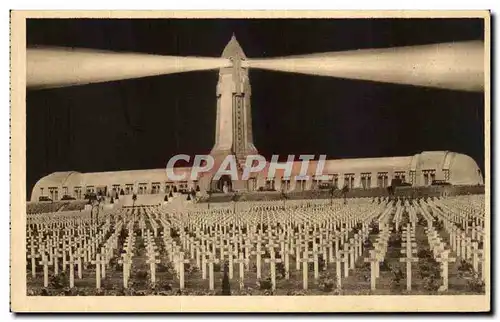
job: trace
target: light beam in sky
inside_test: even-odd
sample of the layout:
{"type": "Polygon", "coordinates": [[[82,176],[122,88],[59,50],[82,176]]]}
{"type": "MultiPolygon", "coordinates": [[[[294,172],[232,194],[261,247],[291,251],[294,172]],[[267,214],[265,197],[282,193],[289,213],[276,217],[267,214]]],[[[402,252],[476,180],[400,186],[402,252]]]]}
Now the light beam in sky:
{"type": "Polygon", "coordinates": [[[167,56],[138,53],[130,53],[110,52],[86,49],[60,48],[27,48],[27,88],[52,88],[120,80],[127,79],[184,72],[209,70],[232,66],[231,60],[223,58],[167,56]]]}
{"type": "Polygon", "coordinates": [[[298,56],[294,56],[260,59],[249,59],[242,62],[242,67],[324,76],[419,86],[468,91],[484,91],[484,43],[477,41],[469,42],[462,42],[378,49],[368,49],[338,52],[331,52],[298,56]]]}

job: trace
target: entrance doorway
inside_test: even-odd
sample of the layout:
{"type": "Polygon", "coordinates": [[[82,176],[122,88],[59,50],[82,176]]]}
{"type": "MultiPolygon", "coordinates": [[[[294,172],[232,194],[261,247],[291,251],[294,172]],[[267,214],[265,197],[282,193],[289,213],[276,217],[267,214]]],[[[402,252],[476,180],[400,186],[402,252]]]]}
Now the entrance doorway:
{"type": "Polygon", "coordinates": [[[228,175],[222,175],[220,179],[216,181],[212,181],[212,190],[219,192],[222,192],[227,193],[232,192],[232,181],[230,176],[228,175]]]}

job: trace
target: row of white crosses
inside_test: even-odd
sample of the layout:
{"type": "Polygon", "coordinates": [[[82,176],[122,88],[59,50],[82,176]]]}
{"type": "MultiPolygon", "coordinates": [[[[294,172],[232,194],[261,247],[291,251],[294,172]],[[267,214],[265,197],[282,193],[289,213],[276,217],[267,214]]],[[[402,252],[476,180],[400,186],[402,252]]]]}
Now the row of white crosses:
{"type": "Polygon", "coordinates": [[[73,225],[79,225],[87,223],[90,223],[90,213],[80,212],[56,212],[58,213],[31,214],[27,214],[27,223],[28,227],[27,229],[28,235],[30,230],[43,228],[41,226],[50,226],[53,228],[57,227],[59,228],[68,226],[73,225]]]}
{"type": "MultiPolygon", "coordinates": [[[[63,271],[66,267],[66,263],[69,264],[69,278],[70,288],[74,288],[74,265],[78,265],[78,278],[82,279],[82,260],[86,268],[88,263],[95,265],[96,288],[100,288],[102,279],[106,278],[106,266],[114,255],[114,251],[118,248],[118,236],[121,231],[123,223],[120,221],[114,223],[114,232],[104,241],[104,237],[111,228],[110,216],[106,216],[104,224],[100,228],[93,226],[89,231],[92,236],[89,239],[91,245],[87,244],[86,231],[79,228],[77,229],[79,236],[72,237],[71,235],[67,238],[74,239],[72,243],[68,244],[68,248],[62,248],[69,251],[69,261],[65,262],[65,252],[63,252],[63,271]],[[80,236],[83,236],[83,242],[81,242],[80,236]],[[83,248],[79,247],[84,244],[83,248]]],[[[55,265],[55,274],[57,269],[55,265]]]]}
{"type": "MultiPolygon", "coordinates": [[[[367,238],[368,234],[366,223],[370,221],[370,217],[368,217],[364,223],[362,233],[362,237],[359,241],[359,236],[355,236],[356,242],[352,239],[349,240],[349,243],[343,243],[343,250],[337,250],[337,239],[335,242],[335,257],[330,256],[330,262],[335,261],[336,265],[337,281],[337,288],[341,289],[341,273],[342,271],[340,263],[343,262],[344,266],[344,277],[349,277],[349,269],[353,268],[355,259],[362,253],[361,246],[363,241],[367,238]]],[[[341,231],[342,234],[342,228],[341,231]]]]}
{"type": "Polygon", "coordinates": [[[429,213],[427,209],[428,203],[422,202],[418,208],[421,214],[427,222],[427,227],[424,229],[428,239],[428,243],[433,254],[434,259],[441,264],[441,276],[443,283],[439,290],[440,291],[447,291],[449,286],[448,283],[448,275],[449,263],[455,261],[455,258],[449,256],[450,251],[445,249],[446,244],[443,242],[438,233],[433,226],[434,217],[429,213]]]}
{"type": "MultiPolygon", "coordinates": [[[[455,253],[457,257],[463,259],[472,264],[474,271],[478,273],[484,281],[485,277],[485,270],[486,266],[485,261],[484,250],[478,247],[478,242],[484,242],[484,227],[480,226],[485,222],[481,220],[477,226],[475,220],[472,221],[472,226],[468,227],[469,218],[464,224],[462,220],[453,214],[460,211],[452,204],[440,202],[438,204],[430,202],[429,205],[444,224],[444,228],[449,235],[451,250],[455,253]],[[457,226],[458,223],[466,227],[466,229],[462,229],[457,226]],[[481,269],[479,270],[480,259],[481,261],[481,269]]],[[[469,213],[471,217],[476,219],[480,217],[480,215],[469,213]]]]}
{"type": "Polygon", "coordinates": [[[387,223],[392,210],[388,206],[378,219],[379,234],[376,236],[376,240],[373,246],[373,250],[369,250],[369,257],[363,260],[370,263],[370,287],[373,292],[376,288],[376,281],[380,276],[380,263],[385,260],[385,256],[387,252],[388,243],[391,233],[391,228],[387,223]]]}
{"type": "MultiPolygon", "coordinates": [[[[54,233],[52,236],[43,237],[43,230],[41,230],[38,235],[39,236],[35,247],[34,236],[30,237],[29,242],[29,249],[30,247],[28,258],[31,259],[32,268],[31,269],[33,278],[36,276],[36,268],[34,259],[41,258],[41,260],[39,264],[43,266],[44,276],[44,286],[47,287],[48,283],[48,266],[53,266],[54,275],[59,275],[59,258],[62,258],[63,271],[65,271],[67,263],[67,254],[68,250],[71,258],[74,252],[80,258],[86,258],[95,251],[95,243],[91,243],[85,238],[78,236],[71,240],[67,235],[64,235],[62,239],[54,233]],[[73,253],[73,246],[75,250],[73,253]]],[[[81,262],[79,265],[79,272],[81,272],[81,262]]]]}
{"type": "MultiPolygon", "coordinates": [[[[78,265],[79,278],[82,278],[82,259],[85,264],[91,263],[96,266],[96,287],[100,288],[101,279],[106,277],[105,267],[112,255],[113,250],[109,243],[117,245],[117,234],[121,228],[117,227],[116,233],[109,238],[104,247],[101,247],[101,253],[96,254],[98,246],[102,241],[103,236],[109,229],[109,222],[107,222],[97,234],[96,234],[97,228],[92,226],[87,233],[87,228],[80,228],[75,229],[82,238],[76,237],[71,241],[77,250],[75,252],[76,260],[73,256],[72,247],[69,248],[69,261],[66,261],[66,250],[63,238],[62,245],[63,270],[65,270],[68,262],[71,268],[70,273],[70,286],[74,287],[73,265],[76,261],[78,265]],[[87,235],[98,235],[97,238],[91,237],[87,239],[87,235]]],[[[44,267],[44,287],[48,286],[48,265],[54,265],[55,274],[58,274],[58,265],[57,261],[60,255],[57,241],[53,243],[53,239],[58,240],[59,237],[55,234],[51,237],[47,239],[42,237],[47,226],[42,219],[38,226],[40,241],[40,247],[39,248],[42,252],[42,259],[41,263],[44,267]],[[48,249],[49,258],[46,257],[44,249],[48,249]],[[45,244],[41,242],[42,238],[47,241],[45,244]]],[[[133,231],[133,221],[130,221],[129,236],[125,246],[126,251],[123,255],[124,284],[125,288],[130,274],[131,257],[133,254],[133,244],[134,240],[133,231]]],[[[35,252],[34,241],[35,237],[29,225],[28,228],[29,241],[31,242],[31,249],[28,253],[28,258],[32,260],[32,274],[36,276],[36,259],[41,256],[35,252]]],[[[49,216],[47,218],[52,221],[55,219],[49,216]]],[[[56,223],[53,225],[61,226],[56,223]]]]}
{"type": "Polygon", "coordinates": [[[460,225],[464,233],[471,236],[472,239],[483,240],[484,236],[484,208],[482,209],[467,208],[467,211],[463,210],[462,207],[470,207],[467,205],[453,204],[446,200],[441,200],[438,202],[430,203],[430,207],[437,208],[437,214],[443,219],[446,224],[460,225]]]}
{"type": "MultiPolygon", "coordinates": [[[[232,251],[233,245],[231,244],[225,245],[220,234],[221,239],[219,243],[216,242],[211,245],[212,252],[215,246],[220,246],[219,256],[224,259],[227,255],[229,266],[229,277],[232,278],[232,271],[233,273],[232,264],[234,263],[239,264],[240,278],[240,287],[242,287],[244,275],[244,267],[248,268],[248,256],[252,253],[257,255],[257,263],[260,259],[260,257],[264,252],[259,249],[263,240],[259,237],[257,240],[257,247],[256,251],[250,251],[251,247],[246,241],[245,244],[236,242],[234,243],[235,247],[241,246],[240,251],[232,251]],[[235,259],[232,257],[238,255],[235,259]],[[243,252],[241,252],[241,248],[243,248],[243,252]]],[[[271,247],[273,251],[270,251],[271,257],[264,262],[270,264],[273,283],[272,283],[275,288],[275,265],[283,260],[274,257],[274,249],[281,246],[280,253],[285,259],[285,265],[287,265],[287,254],[292,253],[288,247],[284,248],[285,235],[283,234],[278,237],[278,242],[281,244],[268,245],[264,245],[271,249],[271,247]]],[[[193,242],[192,238],[187,239],[183,229],[181,229],[180,232],[182,242],[184,249],[189,247],[191,255],[193,253],[193,242]]],[[[207,262],[209,263],[211,267],[210,271],[212,277],[213,275],[213,264],[219,261],[221,259],[215,259],[213,254],[209,254],[209,258],[204,261],[202,271],[205,271],[204,267],[207,262]]],[[[243,236],[240,232],[232,231],[233,235],[232,237],[241,240],[243,236]]],[[[360,240],[357,235],[355,237],[356,241],[359,245],[358,250],[354,256],[358,256],[356,254],[361,253],[360,240]]],[[[317,268],[318,264],[317,259],[318,251],[313,249],[315,260],[315,267],[317,268]]],[[[171,257],[176,257],[177,252],[171,252],[170,260],[179,263],[176,259],[171,257]]],[[[166,243],[167,254],[172,248],[172,241],[166,243]]],[[[176,265],[176,269],[178,272],[182,270],[183,265],[176,265]]],[[[213,289],[213,277],[210,279],[210,288],[213,289]]],[[[182,282],[183,272],[180,274],[181,284],[181,289],[184,283],[182,282]]],[[[222,227],[222,232],[226,234],[228,233],[225,228],[225,226],[222,227]]],[[[324,247],[322,252],[326,259],[326,250],[324,247]]],[[[160,221],[164,225],[166,221],[161,219],[160,217],[160,221]]],[[[258,275],[260,271],[260,264],[258,263],[258,275]]],[[[315,278],[318,274],[317,269],[315,269],[315,278]]],[[[196,252],[196,257],[199,258],[198,254],[201,252],[196,252]]],[[[352,255],[355,245],[350,252],[352,255]]],[[[180,262],[182,262],[184,258],[179,258],[180,262]]],[[[286,270],[288,274],[289,269],[287,266],[286,270]]],[[[197,266],[200,261],[197,259],[197,266]]],[[[320,245],[322,236],[320,235],[320,245]]],[[[353,239],[350,244],[354,244],[353,239]]],[[[351,258],[350,264],[353,265],[351,258]]],[[[203,273],[203,277],[205,278],[205,273],[203,273]]],[[[364,233],[366,238],[366,230],[364,233]]],[[[201,244],[206,245],[206,242],[201,244]]],[[[272,230],[268,230],[269,233],[272,230]]],[[[330,247],[330,252],[332,251],[330,247]]],[[[167,225],[168,228],[171,228],[167,225]]]]}
{"type": "Polygon", "coordinates": [[[147,258],[146,263],[149,264],[150,270],[150,281],[152,285],[156,285],[156,265],[160,263],[162,261],[158,258],[159,254],[157,251],[157,247],[155,243],[154,238],[150,231],[147,229],[145,234],[143,238],[145,243],[146,253],[147,258]]]}
{"type": "MultiPolygon", "coordinates": [[[[162,236],[164,246],[166,253],[169,262],[174,263],[174,267],[177,276],[179,280],[179,286],[181,290],[185,288],[185,265],[190,263],[190,259],[185,257],[186,254],[183,250],[182,246],[177,244],[177,243],[170,235],[171,224],[162,218],[160,218],[160,222],[163,227],[162,236]]],[[[162,262],[155,257],[159,255],[155,250],[156,248],[152,239],[152,237],[148,230],[149,239],[151,240],[149,243],[148,260],[151,266],[151,277],[153,282],[154,269],[154,265],[162,262]]],[[[151,215],[150,220],[151,223],[156,222],[151,215]]],[[[187,238],[183,233],[183,239],[187,238]]]]}
{"type": "Polygon", "coordinates": [[[406,209],[409,217],[409,221],[413,229],[415,229],[417,224],[418,219],[416,210],[414,206],[409,204],[408,200],[406,200],[405,203],[406,209]]]}
{"type": "Polygon", "coordinates": [[[415,236],[415,227],[409,224],[403,229],[402,240],[403,241],[401,245],[402,247],[401,252],[404,257],[400,258],[400,262],[406,263],[406,275],[407,291],[411,291],[412,285],[412,263],[418,262],[418,257],[412,256],[417,253],[417,246],[415,236]]]}
{"type": "Polygon", "coordinates": [[[401,206],[400,202],[398,200],[398,204],[396,205],[396,209],[395,214],[393,218],[393,222],[395,223],[395,228],[398,233],[400,230],[400,226],[402,219],[402,215],[404,211],[405,208],[401,206]]]}
{"type": "MultiPolygon", "coordinates": [[[[349,269],[353,268],[355,260],[360,253],[362,240],[358,234],[347,243],[348,235],[351,227],[347,223],[346,228],[341,228],[340,232],[326,230],[327,236],[323,239],[323,232],[320,232],[320,241],[318,245],[316,242],[316,238],[318,235],[307,236],[305,240],[306,245],[302,245],[302,236],[299,231],[298,240],[296,247],[296,259],[297,263],[302,262],[303,278],[303,288],[308,289],[308,263],[313,263],[315,280],[319,277],[318,265],[318,255],[322,254],[325,261],[330,262],[336,261],[338,269],[337,271],[340,275],[341,270],[339,262],[342,261],[345,265],[345,274],[348,274],[349,269]],[[313,248],[310,253],[307,245],[312,237],[313,244],[313,248]],[[344,250],[340,250],[339,240],[343,242],[344,250]],[[301,252],[302,248],[305,248],[303,252],[301,252]],[[312,257],[308,256],[312,253],[312,257]]],[[[300,269],[298,263],[295,268],[300,269]]]]}
{"type": "MultiPolygon", "coordinates": [[[[114,226],[115,231],[105,241],[104,238],[105,234],[111,229],[110,221],[106,221],[106,223],[102,226],[97,234],[97,246],[95,252],[95,259],[92,261],[93,254],[89,254],[90,256],[85,260],[96,266],[95,267],[96,271],[96,288],[100,288],[102,279],[106,278],[106,266],[114,255],[114,251],[118,246],[118,235],[122,226],[121,222],[116,223],[114,226]],[[99,250],[97,248],[101,245],[99,250]]],[[[82,276],[81,271],[81,264],[82,256],[78,256],[78,252],[75,259],[70,251],[70,261],[68,262],[69,266],[70,274],[69,280],[70,284],[70,288],[74,288],[74,264],[78,264],[78,276],[80,280],[82,276]]]]}
{"type": "MultiPolygon", "coordinates": [[[[73,216],[64,217],[55,215],[33,219],[28,228],[28,242],[39,245],[38,253],[35,246],[28,250],[28,259],[35,259],[54,247],[58,240],[55,235],[50,236],[51,231],[61,231],[63,236],[62,247],[58,247],[57,254],[63,249],[63,270],[68,262],[66,254],[70,255],[69,261],[80,261],[79,270],[81,277],[81,262],[96,264],[96,287],[100,287],[101,278],[105,278],[106,265],[113,255],[113,244],[117,244],[118,228],[106,242],[104,238],[112,223],[122,223],[129,232],[120,261],[123,265],[123,283],[126,288],[130,277],[135,238],[133,225],[137,222],[145,241],[147,262],[150,266],[151,283],[156,283],[156,266],[160,260],[154,240],[158,231],[162,229],[162,238],[168,260],[174,264],[181,289],[185,287],[184,265],[193,262],[202,272],[202,278],[207,279],[207,265],[209,276],[209,289],[214,290],[214,264],[227,262],[229,279],[234,279],[234,266],[237,266],[239,284],[243,289],[245,275],[250,267],[250,260],[256,261],[257,277],[262,279],[262,265],[268,265],[271,278],[272,289],[276,289],[276,265],[283,263],[285,267],[285,280],[290,278],[291,255],[295,257],[295,268],[298,272],[302,267],[303,288],[308,289],[309,263],[313,263],[314,279],[319,277],[319,256],[323,257],[327,265],[334,262],[337,273],[337,288],[341,289],[342,265],[345,279],[354,267],[356,261],[363,253],[363,242],[368,238],[370,222],[378,219],[380,232],[369,257],[365,261],[372,263],[371,289],[375,289],[376,280],[379,276],[379,264],[384,260],[390,231],[387,221],[395,209],[394,221],[399,229],[404,211],[409,214],[410,225],[404,227],[403,238],[406,242],[401,260],[407,263],[407,285],[411,289],[411,266],[414,248],[412,240],[417,217],[415,208],[407,203],[399,202],[396,207],[372,204],[360,198],[346,205],[335,203],[332,207],[326,202],[312,202],[306,207],[302,204],[291,204],[284,208],[258,204],[248,205],[247,210],[236,213],[230,208],[213,209],[209,211],[194,208],[186,212],[164,212],[164,207],[148,207],[109,214],[101,217],[101,226],[89,224],[88,218],[83,220],[73,216]],[[179,232],[179,243],[170,236],[171,228],[179,232]],[[355,235],[351,232],[359,223],[361,228],[355,235]],[[270,256],[264,260],[262,256],[267,252],[270,256]]],[[[49,258],[45,257],[44,272],[58,257],[53,255],[55,251],[48,251],[49,258]]],[[[428,229],[432,227],[433,218],[424,207],[418,209],[428,221],[428,229]]],[[[435,236],[430,230],[432,244],[439,250],[438,259],[445,258],[435,236]]],[[[476,234],[478,230],[470,230],[476,234]]]]}
{"type": "Polygon", "coordinates": [[[455,262],[455,258],[449,256],[450,250],[445,249],[445,244],[438,235],[438,234],[433,227],[426,229],[426,233],[428,237],[428,242],[433,253],[434,258],[437,262],[441,263],[441,276],[443,280],[443,284],[439,289],[439,291],[447,291],[449,286],[448,283],[448,273],[449,263],[455,262]]]}
{"type": "Polygon", "coordinates": [[[439,204],[444,206],[451,211],[448,215],[456,223],[460,222],[463,226],[468,227],[468,222],[472,220],[474,226],[479,226],[484,227],[485,215],[485,204],[484,195],[476,195],[474,196],[470,196],[454,197],[446,199],[440,200],[439,204]]]}
{"type": "MultiPolygon", "coordinates": [[[[360,234],[356,235],[346,243],[350,229],[343,228],[334,234],[328,235],[331,231],[317,225],[310,227],[304,219],[305,226],[299,226],[299,234],[292,234],[291,226],[283,225],[279,228],[277,226],[268,226],[267,231],[257,230],[255,226],[249,226],[247,222],[245,235],[240,231],[241,225],[235,230],[228,231],[224,225],[218,226],[207,236],[201,233],[201,229],[197,230],[197,241],[190,238],[183,238],[183,226],[179,237],[190,245],[196,244],[197,249],[195,257],[201,254],[202,260],[202,277],[206,278],[205,266],[208,262],[211,275],[209,288],[213,289],[213,264],[227,259],[229,268],[229,279],[233,277],[233,264],[239,264],[240,286],[243,284],[244,270],[248,268],[249,256],[255,256],[257,272],[257,277],[261,279],[261,268],[263,249],[268,249],[270,256],[264,262],[270,266],[272,288],[276,288],[276,264],[284,262],[285,268],[285,278],[289,278],[289,255],[296,255],[296,269],[300,269],[300,263],[302,263],[304,279],[304,288],[307,288],[308,262],[314,263],[314,275],[318,279],[319,271],[318,255],[322,254],[325,260],[332,262],[344,261],[346,274],[354,267],[354,262],[362,253],[362,245],[368,234],[367,225],[363,227],[360,234]],[[344,242],[344,259],[340,258],[339,239],[344,242]],[[313,241],[313,250],[308,249],[309,241],[313,241]],[[280,254],[281,259],[275,257],[276,249],[280,254]],[[309,229],[313,229],[313,236],[309,234],[309,229]],[[335,248],[330,247],[335,243],[335,248]],[[319,243],[315,242],[319,238],[319,243]],[[304,230],[308,231],[307,235],[304,230]]],[[[278,208],[274,214],[266,213],[266,221],[259,217],[259,222],[266,222],[270,225],[277,219],[281,220],[278,208]]],[[[224,219],[231,213],[225,210],[218,213],[224,219]]],[[[353,220],[344,222],[348,228],[353,228],[353,220]]],[[[173,217],[169,217],[170,221],[178,223],[173,217]]],[[[210,217],[210,212],[202,213],[210,217]]],[[[251,218],[252,213],[248,213],[247,218],[251,218]]],[[[184,218],[195,216],[184,215],[184,218]]],[[[309,215],[305,211],[304,216],[309,215]]],[[[172,246],[166,246],[167,250],[172,246]]]]}
{"type": "MultiPolygon", "coordinates": [[[[117,223],[115,226],[115,230],[106,241],[100,241],[104,238],[104,233],[100,234],[99,244],[103,244],[100,248],[100,253],[96,253],[95,260],[89,260],[92,256],[87,259],[89,262],[96,266],[96,287],[100,289],[101,278],[106,278],[106,265],[108,265],[110,260],[113,256],[114,250],[117,249],[118,243],[118,234],[121,228],[122,223],[117,223]]],[[[83,253],[78,251],[74,254],[72,253],[70,247],[70,260],[68,261],[69,267],[69,278],[70,288],[74,288],[74,265],[78,264],[78,278],[81,279],[82,277],[81,264],[83,256],[79,255],[83,253]]],[[[108,221],[103,227],[103,232],[108,232],[110,225],[108,221]]]]}
{"type": "MultiPolygon", "coordinates": [[[[448,275],[449,263],[454,262],[456,259],[450,256],[450,250],[446,249],[446,243],[442,241],[438,233],[433,226],[434,216],[429,213],[428,208],[440,219],[439,215],[441,212],[440,208],[436,207],[433,202],[430,200],[424,203],[423,200],[417,208],[427,223],[426,233],[428,238],[428,242],[433,253],[434,259],[441,264],[441,275],[443,282],[442,286],[438,289],[441,291],[447,291],[449,286],[448,280],[449,276],[448,275]]],[[[416,252],[415,233],[416,211],[414,207],[410,205],[406,205],[408,211],[410,224],[405,227],[402,237],[403,241],[401,251],[404,257],[400,258],[400,261],[406,263],[406,274],[407,290],[410,291],[412,286],[411,283],[411,272],[412,274],[411,264],[418,261],[418,258],[412,255],[416,252]]],[[[444,220],[444,226],[446,230],[450,229],[448,224],[451,222],[444,220]]],[[[451,238],[452,249],[455,239],[451,238]]]]}
{"type": "Polygon", "coordinates": [[[159,214],[154,212],[154,208],[150,207],[146,213],[147,217],[148,215],[149,223],[153,231],[153,236],[156,238],[158,236],[158,232],[159,226],[157,222],[156,221],[158,215],[159,214]]]}
{"type": "MultiPolygon", "coordinates": [[[[415,232],[417,217],[414,207],[406,199],[403,206],[403,202],[398,202],[393,219],[397,233],[401,231],[400,226],[403,220],[403,214],[405,210],[408,215],[408,223],[402,230],[402,245],[400,262],[405,263],[406,265],[406,282],[407,290],[411,292],[412,280],[412,263],[418,261],[418,258],[413,256],[416,252],[415,232]]],[[[380,236],[374,246],[374,250],[370,250],[370,256],[365,258],[365,262],[370,262],[371,266],[371,289],[372,291],[376,289],[376,280],[379,276],[379,268],[380,262],[384,261],[388,240],[391,234],[391,231],[385,223],[389,215],[393,211],[391,208],[387,208],[386,212],[379,218],[379,228],[383,228],[380,232],[380,236]]]]}
{"type": "Polygon", "coordinates": [[[134,229],[134,221],[130,220],[127,225],[128,234],[123,246],[123,251],[121,254],[121,259],[117,262],[122,265],[122,270],[123,286],[126,290],[128,287],[128,283],[132,269],[133,260],[132,259],[134,255],[136,236],[134,229]]]}
{"type": "Polygon", "coordinates": [[[49,214],[47,217],[39,216],[28,222],[28,257],[31,261],[31,273],[34,278],[36,275],[36,258],[41,258],[39,264],[43,266],[44,283],[44,287],[48,287],[48,276],[49,266],[54,266],[53,271],[54,275],[59,275],[59,258],[61,258],[62,270],[65,271],[69,266],[70,283],[70,287],[74,287],[74,265],[76,264],[78,268],[78,278],[82,279],[82,265],[85,267],[99,250],[99,245],[105,245],[100,249],[104,257],[110,252],[112,236],[104,243],[104,236],[109,231],[111,226],[108,218],[103,217],[99,224],[89,225],[89,216],[78,219],[72,214],[49,214]],[[101,228],[97,227],[102,223],[101,228]],[[34,230],[30,229],[34,225],[34,230]]]}

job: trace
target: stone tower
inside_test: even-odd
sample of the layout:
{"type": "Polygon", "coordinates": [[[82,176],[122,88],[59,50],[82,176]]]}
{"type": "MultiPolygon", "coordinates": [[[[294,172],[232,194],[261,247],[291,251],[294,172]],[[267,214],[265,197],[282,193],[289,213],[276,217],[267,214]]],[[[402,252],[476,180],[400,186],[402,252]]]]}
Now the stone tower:
{"type": "Polygon", "coordinates": [[[222,57],[232,60],[232,66],[220,69],[216,93],[217,97],[217,109],[216,124],[215,143],[211,153],[216,162],[230,154],[235,155],[239,165],[243,166],[246,155],[257,154],[257,150],[254,145],[252,134],[252,121],[250,100],[251,96],[251,88],[248,75],[248,70],[242,67],[241,61],[246,59],[245,55],[234,35],[223,50],[222,57]]]}

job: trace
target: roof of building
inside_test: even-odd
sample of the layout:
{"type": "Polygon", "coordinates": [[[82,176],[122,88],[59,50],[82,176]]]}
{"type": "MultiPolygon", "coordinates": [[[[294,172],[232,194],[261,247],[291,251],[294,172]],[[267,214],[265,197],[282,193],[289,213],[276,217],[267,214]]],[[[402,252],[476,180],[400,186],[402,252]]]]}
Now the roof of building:
{"type": "Polygon", "coordinates": [[[43,177],[36,183],[35,187],[40,186],[49,187],[54,186],[58,186],[67,182],[71,181],[72,177],[79,176],[81,173],[74,171],[65,171],[63,172],[55,172],[43,177]]]}

